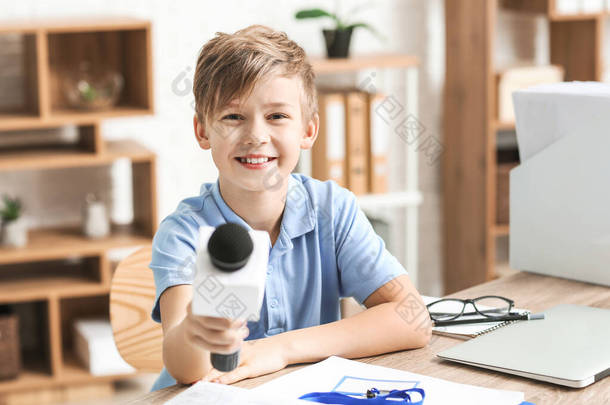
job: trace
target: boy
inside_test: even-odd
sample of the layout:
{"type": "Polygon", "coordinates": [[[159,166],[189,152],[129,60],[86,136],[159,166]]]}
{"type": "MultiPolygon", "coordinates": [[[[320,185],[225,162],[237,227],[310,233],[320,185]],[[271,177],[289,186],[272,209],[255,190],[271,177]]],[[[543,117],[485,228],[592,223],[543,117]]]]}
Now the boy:
{"type": "Polygon", "coordinates": [[[154,238],[151,268],[154,273],[157,292],[152,318],[162,324],[164,369],[152,389],[158,389],[177,383],[192,383],[200,379],[227,384],[279,370],[290,364],[319,361],[331,355],[354,358],[425,346],[430,338],[429,318],[420,296],[399,263],[387,250],[358,206],[354,194],[331,181],[323,182],[298,174],[291,174],[297,163],[300,150],[311,148],[317,136],[319,123],[313,72],[304,51],[284,34],[256,24],[232,34],[219,33],[203,47],[198,58],[193,87],[196,104],[193,129],[201,149],[210,150],[219,172],[217,183],[203,184],[200,195],[182,201],[175,212],[163,220],[154,238]],[[191,314],[193,267],[194,258],[199,226],[217,226],[227,222],[235,222],[247,228],[268,231],[271,241],[264,298],[258,322],[197,316],[191,314]],[[240,366],[224,374],[212,368],[209,352],[231,353],[241,348],[240,366]],[[352,317],[340,320],[339,298],[353,296],[368,309],[352,317]]]}

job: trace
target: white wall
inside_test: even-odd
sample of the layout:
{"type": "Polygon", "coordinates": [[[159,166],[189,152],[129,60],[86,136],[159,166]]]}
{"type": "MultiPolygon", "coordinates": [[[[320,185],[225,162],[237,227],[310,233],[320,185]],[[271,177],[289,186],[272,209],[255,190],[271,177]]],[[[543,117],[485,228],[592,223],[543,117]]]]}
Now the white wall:
{"type": "MultiPolygon", "coordinates": [[[[278,1],[227,0],[221,1],[170,1],[154,0],[94,1],[70,0],[40,1],[30,0],[11,1],[1,0],[0,7],[1,19],[105,15],[128,15],[152,20],[155,116],[107,120],[102,127],[104,138],[134,138],[147,145],[158,154],[159,219],[170,213],[181,199],[198,193],[201,183],[215,181],[217,172],[209,153],[197,148],[192,131],[193,98],[190,88],[197,54],[202,45],[218,31],[231,32],[254,23],[264,24],[285,32],[311,55],[322,55],[324,50],[319,21],[297,22],[293,17],[295,11],[305,7],[327,6],[334,9],[335,2],[294,0],[278,1]]],[[[419,119],[429,133],[440,139],[441,96],[444,74],[444,21],[442,0],[378,0],[374,1],[344,1],[339,4],[340,9],[348,9],[357,4],[372,4],[355,16],[378,28],[389,40],[384,44],[366,31],[357,31],[353,37],[352,53],[397,52],[416,54],[421,58],[419,119]]],[[[87,176],[91,181],[83,181],[82,173],[52,171],[47,173],[16,173],[0,178],[0,190],[22,195],[35,223],[46,225],[67,221],[78,221],[80,198],[88,191],[99,191],[103,198],[108,198],[108,177],[103,173],[93,172],[87,176]]],[[[420,187],[424,194],[424,203],[420,212],[420,289],[427,294],[441,294],[441,228],[439,174],[439,163],[429,165],[421,158],[420,187]]],[[[404,161],[399,155],[394,161],[393,170],[398,186],[403,181],[404,161]]],[[[397,87],[390,90],[400,96],[405,90],[397,87]]],[[[396,136],[395,143],[403,142],[396,136]]]]}

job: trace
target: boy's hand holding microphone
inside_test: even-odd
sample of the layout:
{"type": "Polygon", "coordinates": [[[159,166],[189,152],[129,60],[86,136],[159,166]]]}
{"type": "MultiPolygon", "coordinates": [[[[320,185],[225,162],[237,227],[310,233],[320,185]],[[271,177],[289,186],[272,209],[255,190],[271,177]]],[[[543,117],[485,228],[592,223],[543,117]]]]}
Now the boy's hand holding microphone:
{"type": "Polygon", "coordinates": [[[193,283],[193,300],[187,311],[185,322],[186,333],[190,341],[211,352],[211,363],[215,369],[225,372],[231,371],[239,365],[241,344],[248,335],[247,320],[258,320],[264,294],[270,240],[267,232],[254,230],[249,231],[236,223],[227,223],[216,228],[208,226],[200,228],[199,244],[197,248],[196,273],[193,283]]]}

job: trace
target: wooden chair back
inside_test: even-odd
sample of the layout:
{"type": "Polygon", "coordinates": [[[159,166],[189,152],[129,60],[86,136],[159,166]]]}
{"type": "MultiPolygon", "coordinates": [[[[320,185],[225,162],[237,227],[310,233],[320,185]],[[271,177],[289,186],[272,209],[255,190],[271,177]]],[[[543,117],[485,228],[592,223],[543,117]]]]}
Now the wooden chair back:
{"type": "Polygon", "coordinates": [[[161,324],[153,321],[150,315],[154,304],[155,294],[155,285],[152,271],[148,266],[151,260],[152,248],[148,246],[135,252],[120,262],[111,281],[110,302],[110,316],[113,334],[119,352],[125,361],[141,372],[160,372],[163,366],[162,353],[163,332],[161,324]]]}

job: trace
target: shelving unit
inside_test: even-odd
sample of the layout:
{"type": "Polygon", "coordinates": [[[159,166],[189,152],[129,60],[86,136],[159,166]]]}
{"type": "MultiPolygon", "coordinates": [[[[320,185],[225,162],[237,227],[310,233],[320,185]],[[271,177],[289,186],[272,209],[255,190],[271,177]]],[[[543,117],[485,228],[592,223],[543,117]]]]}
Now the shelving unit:
{"type": "Polygon", "coordinates": [[[95,390],[101,395],[112,390],[111,381],[129,377],[125,375],[93,376],[78,361],[72,349],[72,321],[78,317],[108,316],[112,266],[106,254],[110,249],[150,245],[157,226],[155,154],[132,140],[104,141],[100,129],[101,120],[109,118],[153,114],[151,38],[150,22],[128,18],[104,18],[90,20],[77,19],[24,21],[0,23],[0,35],[11,35],[20,39],[23,57],[21,74],[25,77],[21,104],[0,110],[0,138],[7,132],[27,135],[33,130],[61,128],[70,125],[77,126],[78,141],[68,145],[64,144],[0,148],[0,173],[65,169],[76,170],[86,167],[109,168],[118,158],[131,160],[134,222],[127,226],[113,226],[109,236],[99,239],[90,239],[84,236],[79,226],[72,224],[54,228],[31,229],[28,235],[28,244],[22,248],[0,247],[0,304],[11,304],[17,308],[35,305],[43,339],[32,353],[23,352],[23,369],[16,379],[0,381],[0,402],[40,404],[74,399],[74,392],[81,389],[95,390]],[[116,106],[102,111],[77,110],[67,106],[60,88],[60,71],[77,65],[80,60],[99,62],[120,72],[124,78],[124,88],[116,106]]]}
{"type": "Polygon", "coordinates": [[[152,67],[150,22],[141,20],[126,18],[101,18],[99,19],[78,19],[0,22],[0,35],[16,35],[21,37],[23,61],[22,65],[25,84],[22,89],[25,102],[8,110],[0,110],[0,130],[25,129],[71,124],[93,123],[106,118],[151,114],[153,97],[152,88],[152,67]],[[85,111],[69,107],[61,90],[60,80],[61,74],[78,66],[78,61],[86,60],[93,64],[101,64],[122,74],[124,81],[124,87],[116,106],[102,111],[85,111]]]}
{"type": "Polygon", "coordinates": [[[496,179],[499,166],[496,139],[498,131],[515,131],[515,123],[498,121],[496,113],[495,69],[493,63],[495,30],[498,6],[516,12],[541,14],[546,16],[549,24],[550,63],[564,67],[565,80],[601,81],[603,71],[602,44],[605,19],[608,13],[564,15],[557,13],[555,0],[445,0],[446,28],[446,75],[444,125],[445,152],[443,156],[444,210],[444,258],[445,292],[449,293],[496,278],[496,237],[509,235],[509,225],[500,223],[496,220],[496,179]]]}
{"type": "MultiPolygon", "coordinates": [[[[418,262],[418,207],[422,201],[422,195],[418,188],[418,154],[416,145],[410,145],[404,142],[404,151],[406,158],[406,186],[404,191],[376,194],[358,195],[358,203],[364,210],[378,208],[402,207],[406,209],[405,241],[406,263],[406,268],[413,283],[417,286],[418,262]]],[[[357,55],[347,58],[328,59],[324,58],[312,58],[311,62],[317,76],[355,72],[367,69],[400,69],[404,71],[406,87],[406,97],[405,114],[418,115],[418,69],[419,61],[416,56],[399,54],[373,54],[369,55],[357,55]]]]}

